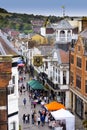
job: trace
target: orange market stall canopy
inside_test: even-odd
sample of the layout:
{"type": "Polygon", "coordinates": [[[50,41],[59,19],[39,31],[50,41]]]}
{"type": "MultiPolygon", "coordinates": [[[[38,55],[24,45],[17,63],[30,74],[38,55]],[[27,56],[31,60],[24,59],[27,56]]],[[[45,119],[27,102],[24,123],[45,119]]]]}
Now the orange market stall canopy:
{"type": "Polygon", "coordinates": [[[54,101],[50,102],[50,103],[45,105],[45,108],[49,111],[54,111],[58,110],[62,108],[65,109],[65,106],[62,104],[55,101],[54,101]]]}

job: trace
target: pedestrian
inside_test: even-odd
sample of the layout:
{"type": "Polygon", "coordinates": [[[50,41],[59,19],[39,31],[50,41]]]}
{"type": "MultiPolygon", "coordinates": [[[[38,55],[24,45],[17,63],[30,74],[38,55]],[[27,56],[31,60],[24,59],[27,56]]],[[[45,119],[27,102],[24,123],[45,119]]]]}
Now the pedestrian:
{"type": "Polygon", "coordinates": [[[38,115],[37,119],[38,123],[38,127],[40,124],[40,115],[38,115]]]}
{"type": "Polygon", "coordinates": [[[43,114],[42,113],[41,118],[42,126],[44,126],[45,120],[45,115],[43,114]]]}
{"type": "Polygon", "coordinates": [[[25,123],[28,123],[28,115],[26,115],[25,118],[25,123]]]}
{"type": "Polygon", "coordinates": [[[27,115],[28,119],[28,123],[30,123],[30,114],[27,115]]]}
{"type": "Polygon", "coordinates": [[[26,98],[24,98],[23,101],[24,107],[26,104],[26,98]]]}
{"type": "Polygon", "coordinates": [[[22,119],[23,119],[23,123],[25,123],[25,117],[26,117],[24,113],[22,119]]]}
{"type": "Polygon", "coordinates": [[[32,124],[34,124],[34,111],[32,114],[32,124]]]}
{"type": "Polygon", "coordinates": [[[36,107],[36,102],[33,103],[34,107],[35,109],[36,107]]]}
{"type": "Polygon", "coordinates": [[[20,87],[20,93],[22,96],[22,89],[20,87]]]}

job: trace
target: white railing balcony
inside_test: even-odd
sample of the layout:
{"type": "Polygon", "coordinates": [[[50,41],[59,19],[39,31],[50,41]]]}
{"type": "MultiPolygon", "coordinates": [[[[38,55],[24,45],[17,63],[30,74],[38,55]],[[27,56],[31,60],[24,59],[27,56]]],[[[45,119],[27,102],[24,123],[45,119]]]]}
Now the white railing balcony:
{"type": "Polygon", "coordinates": [[[57,36],[56,41],[60,42],[64,42],[62,43],[67,42],[71,42],[72,38],[71,36],[67,37],[60,37],[58,38],[57,36]]]}

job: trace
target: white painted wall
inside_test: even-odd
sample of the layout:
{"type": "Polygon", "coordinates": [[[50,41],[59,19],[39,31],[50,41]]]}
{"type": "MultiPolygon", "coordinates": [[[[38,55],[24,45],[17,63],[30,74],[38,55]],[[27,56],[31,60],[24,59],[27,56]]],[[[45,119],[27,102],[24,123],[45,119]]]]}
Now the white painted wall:
{"type": "Polygon", "coordinates": [[[46,36],[46,28],[45,27],[41,27],[40,32],[41,30],[41,35],[46,36]]]}
{"type": "Polygon", "coordinates": [[[19,122],[18,115],[14,115],[16,116],[13,116],[9,118],[8,119],[8,130],[12,130],[12,123],[15,122],[16,123],[15,130],[19,130],[19,122]]]}
{"type": "MultiPolygon", "coordinates": [[[[12,70],[12,76],[15,76],[15,86],[14,93],[9,95],[8,96],[8,116],[10,114],[14,114],[14,113],[19,111],[18,104],[18,71],[17,67],[13,67],[12,70]]],[[[8,119],[8,124],[9,130],[11,130],[11,129],[10,126],[11,128],[11,123],[14,122],[16,123],[16,129],[14,130],[18,130],[19,128],[19,118],[17,113],[16,115],[12,116],[11,115],[8,119]]],[[[11,82],[11,81],[10,80],[10,82],[11,82]]]]}

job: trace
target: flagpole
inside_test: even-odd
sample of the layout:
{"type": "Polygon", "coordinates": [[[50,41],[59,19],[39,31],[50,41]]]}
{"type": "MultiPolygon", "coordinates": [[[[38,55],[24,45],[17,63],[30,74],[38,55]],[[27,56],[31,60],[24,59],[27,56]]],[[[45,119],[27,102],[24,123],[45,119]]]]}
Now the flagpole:
{"type": "Polygon", "coordinates": [[[65,6],[62,6],[63,12],[63,17],[65,17],[65,6]]]}

